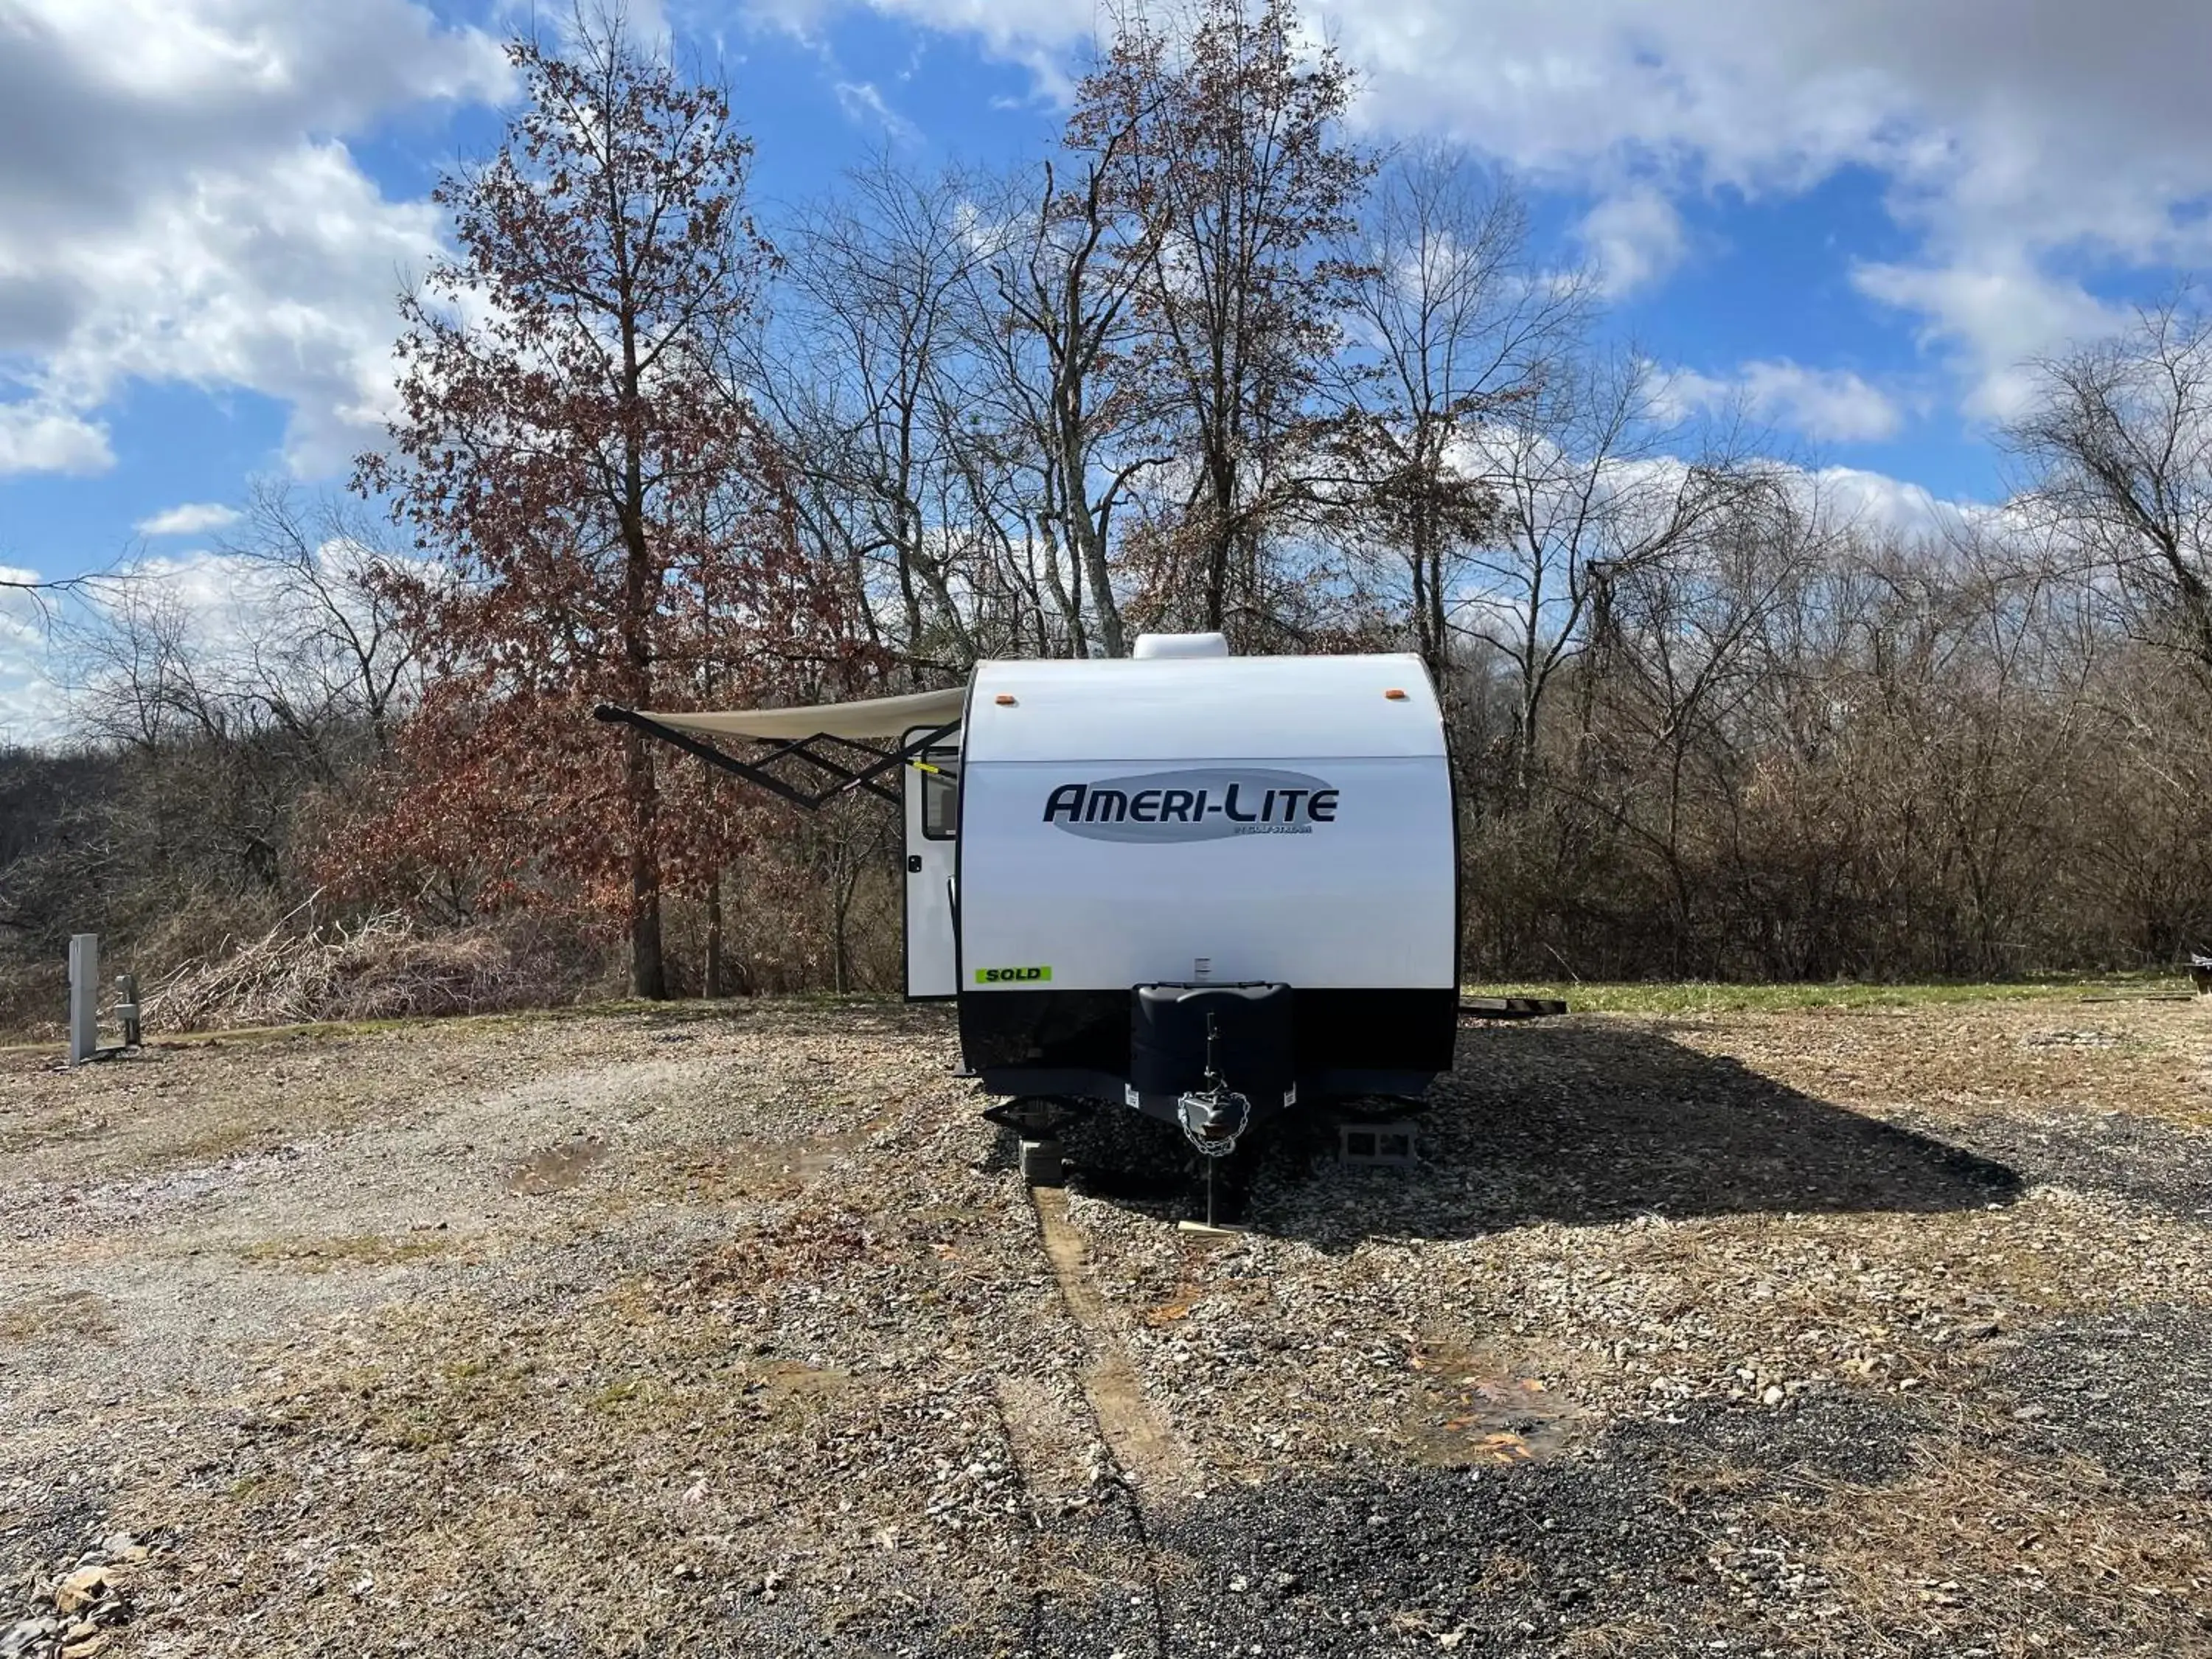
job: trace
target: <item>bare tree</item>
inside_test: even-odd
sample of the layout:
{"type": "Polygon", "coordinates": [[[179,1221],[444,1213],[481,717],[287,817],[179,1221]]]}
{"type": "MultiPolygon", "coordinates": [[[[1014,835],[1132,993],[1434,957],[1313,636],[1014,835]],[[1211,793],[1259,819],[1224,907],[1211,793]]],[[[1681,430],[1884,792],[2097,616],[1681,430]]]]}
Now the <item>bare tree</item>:
{"type": "Polygon", "coordinates": [[[1449,601],[1455,627],[1480,640],[1510,664],[1515,678],[1513,784],[1523,795],[1529,787],[1542,703],[1559,670],[1586,649],[1589,614],[1624,577],[1678,553],[1764,480],[1743,465],[1734,431],[1697,433],[1667,415],[1663,383],[1647,360],[1631,350],[1559,363],[1541,384],[1480,427],[1471,441],[1477,471],[1501,499],[1497,536],[1469,556],[1470,586],[1449,601]]]}
{"type": "Polygon", "coordinates": [[[1310,55],[1290,0],[1201,0],[1169,28],[1138,9],[1120,13],[1104,56],[1079,87],[1066,147],[1099,166],[1107,202],[1145,226],[1122,249],[1135,274],[1144,338],[1139,349],[1189,478],[1179,528],[1196,565],[1194,619],[1211,630],[1226,627],[1234,610],[1249,626],[1265,626],[1255,601],[1266,583],[1260,567],[1284,510],[1304,495],[1299,463],[1312,453],[1314,398],[1336,347],[1346,274],[1329,254],[1346,232],[1375,164],[1340,131],[1353,76],[1333,49],[1310,55]]]}
{"type": "Polygon", "coordinates": [[[994,305],[979,306],[1012,426],[1035,451],[1042,477],[1037,530],[1049,543],[1064,540],[1073,556],[1068,623],[1076,650],[1083,651],[1085,592],[1104,655],[1123,656],[1128,645],[1113,572],[1115,512],[1139,476],[1171,459],[1143,441],[1141,428],[1150,407],[1131,355],[1138,289],[1145,267],[1137,246],[1150,231],[1142,221],[1115,207],[1108,194],[1108,171],[1126,134],[1106,136],[1102,155],[1072,163],[1073,179],[1063,187],[1056,164],[1046,161],[1035,196],[1024,201],[1012,191],[988,268],[994,305]]]}
{"type": "Polygon", "coordinates": [[[390,538],[389,526],[355,501],[334,496],[307,496],[289,483],[264,479],[252,486],[244,527],[222,544],[254,580],[274,626],[249,641],[254,690],[276,720],[304,740],[314,741],[337,726],[359,722],[373,752],[385,751],[395,721],[420,686],[420,655],[379,572],[408,557],[390,538]]]}
{"type": "Polygon", "coordinates": [[[2087,562],[2112,574],[2127,623],[2138,639],[2181,650],[2212,673],[2212,321],[2195,289],[2185,289],[2164,303],[2141,310],[2126,332],[2038,364],[2038,401],[2007,430],[2010,445],[2033,468],[2033,499],[2074,542],[2087,562]]]}
{"type": "Polygon", "coordinates": [[[1471,453],[1481,425],[1539,396],[1580,343],[1593,296],[1580,273],[1539,270],[1529,258],[1527,210],[1511,187],[1461,149],[1433,143],[1399,154],[1386,165],[1354,234],[1342,242],[1337,258],[1351,278],[1347,407],[1330,447],[1340,465],[1337,521],[1404,582],[1392,598],[1410,622],[1415,644],[1441,686],[1451,683],[1454,598],[1463,590],[1461,562],[1468,549],[1501,528],[1501,497],[1471,453]]]}
{"type": "Polygon", "coordinates": [[[224,664],[195,627],[195,617],[172,581],[142,565],[118,574],[93,591],[60,628],[71,671],[77,722],[94,741],[145,754],[164,753],[193,738],[222,738],[236,729],[236,663],[224,664]]]}
{"type": "Polygon", "coordinates": [[[1746,715],[1778,665],[1762,652],[1771,617],[1829,549],[1832,532],[1818,501],[1798,501],[1779,489],[1741,495],[1671,556],[1626,561],[1598,577],[1583,674],[1589,696],[1602,706],[1582,720],[1588,732],[1583,764],[1553,782],[1605,814],[1608,823],[1636,839],[1662,869],[1669,910],[1669,970],[1713,975],[1717,963],[1698,950],[1699,911],[1714,908],[1707,879],[1721,850],[1713,837],[1729,823],[1727,804],[1744,788],[1757,753],[1757,739],[1746,715]]]}
{"type": "Polygon", "coordinates": [[[884,155],[845,175],[843,193],[805,206],[784,233],[787,260],[778,289],[779,316],[744,372],[750,388],[787,434],[787,446],[805,482],[806,530],[819,550],[844,562],[872,594],[888,592],[897,610],[896,634],[915,678],[964,671],[980,648],[963,596],[969,591],[948,532],[973,523],[948,497],[965,494],[957,447],[967,441],[968,331],[963,327],[975,259],[969,189],[959,173],[916,177],[884,155]]]}
{"type": "Polygon", "coordinates": [[[127,757],[130,784],[106,804],[102,837],[140,867],[138,886],[175,898],[198,887],[266,890],[276,883],[293,816],[305,793],[328,777],[319,761],[321,732],[302,742],[276,727],[252,690],[250,637],[258,629],[277,626],[248,594],[241,605],[211,610],[192,602],[185,584],[197,572],[142,563],[117,571],[57,627],[70,672],[76,728],[94,746],[127,757]]]}

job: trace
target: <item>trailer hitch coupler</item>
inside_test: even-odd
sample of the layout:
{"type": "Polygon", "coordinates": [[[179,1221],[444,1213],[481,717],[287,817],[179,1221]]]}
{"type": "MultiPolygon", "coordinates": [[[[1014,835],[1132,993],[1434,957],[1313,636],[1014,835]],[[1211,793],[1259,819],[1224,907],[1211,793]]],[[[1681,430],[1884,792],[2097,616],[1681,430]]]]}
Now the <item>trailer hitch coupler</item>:
{"type": "Polygon", "coordinates": [[[1251,1123],[1252,1111],[1249,1098],[1241,1092],[1219,1085],[1203,1090],[1187,1092],[1177,1097],[1177,1122],[1194,1146],[1208,1156],[1223,1156],[1231,1152],[1251,1123]]]}

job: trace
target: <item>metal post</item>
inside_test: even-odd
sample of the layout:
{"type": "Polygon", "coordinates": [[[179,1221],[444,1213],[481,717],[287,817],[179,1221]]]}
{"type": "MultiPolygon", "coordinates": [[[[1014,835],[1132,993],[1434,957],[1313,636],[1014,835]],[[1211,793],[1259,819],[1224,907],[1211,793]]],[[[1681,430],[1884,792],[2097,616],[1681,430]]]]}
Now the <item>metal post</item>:
{"type": "Polygon", "coordinates": [[[69,1059],[72,1066],[86,1063],[95,1056],[98,1046],[97,1006],[99,986],[99,936],[94,933],[72,935],[70,949],[69,1059]]]}
{"type": "Polygon", "coordinates": [[[133,1048],[142,1047],[142,1024],[136,975],[126,973],[117,976],[114,983],[118,1002],[113,1012],[122,1028],[124,1047],[133,1048]]]}

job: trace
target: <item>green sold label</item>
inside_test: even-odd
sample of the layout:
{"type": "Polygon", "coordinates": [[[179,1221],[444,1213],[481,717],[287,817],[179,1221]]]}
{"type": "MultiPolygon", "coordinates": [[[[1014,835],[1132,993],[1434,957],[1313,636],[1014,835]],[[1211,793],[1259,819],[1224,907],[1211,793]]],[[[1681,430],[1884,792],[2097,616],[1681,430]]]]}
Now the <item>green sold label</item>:
{"type": "Polygon", "coordinates": [[[1048,966],[1030,966],[1001,968],[979,968],[975,970],[975,980],[977,984],[1001,985],[1018,983],[1049,981],[1053,972],[1048,966]]]}

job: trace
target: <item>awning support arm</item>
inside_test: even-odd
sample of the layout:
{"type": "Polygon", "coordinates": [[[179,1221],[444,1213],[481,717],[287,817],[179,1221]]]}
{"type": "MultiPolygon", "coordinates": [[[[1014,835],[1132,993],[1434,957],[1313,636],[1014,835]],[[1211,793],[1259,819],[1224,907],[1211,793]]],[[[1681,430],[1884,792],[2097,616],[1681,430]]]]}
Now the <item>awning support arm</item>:
{"type": "MultiPolygon", "coordinates": [[[[882,769],[881,764],[872,764],[860,773],[813,750],[816,744],[835,744],[852,750],[872,763],[882,763],[884,752],[860,742],[829,734],[817,734],[805,738],[784,740],[750,763],[763,768],[787,755],[823,770],[848,786],[864,777],[871,777],[882,769]]],[[[881,788],[872,791],[882,795],[881,788]]]]}
{"type": "Polygon", "coordinates": [[[626,724],[672,745],[713,767],[738,776],[809,811],[815,810],[816,803],[786,782],[702,741],[634,711],[605,703],[594,708],[595,720],[626,724]]]}
{"type": "Polygon", "coordinates": [[[883,774],[910,761],[956,730],[961,723],[955,720],[933,728],[887,754],[848,739],[822,735],[783,742],[757,761],[748,762],[732,756],[714,745],[635,711],[603,703],[593,709],[596,720],[625,724],[669,744],[716,769],[732,774],[807,811],[817,811],[841,795],[860,787],[895,805],[900,796],[877,781],[883,774]],[[840,781],[817,793],[809,793],[763,769],[788,755],[829,772],[840,781]],[[872,763],[858,772],[816,753],[808,746],[818,741],[832,741],[871,757],[872,763]]]}
{"type": "Polygon", "coordinates": [[[847,780],[844,783],[817,798],[819,804],[854,787],[863,787],[896,805],[901,796],[874,780],[919,757],[932,745],[960,727],[957,720],[930,729],[917,739],[888,752],[874,751],[852,740],[831,737],[827,738],[873,757],[872,763],[855,773],[808,750],[797,751],[807,761],[847,780]]]}

